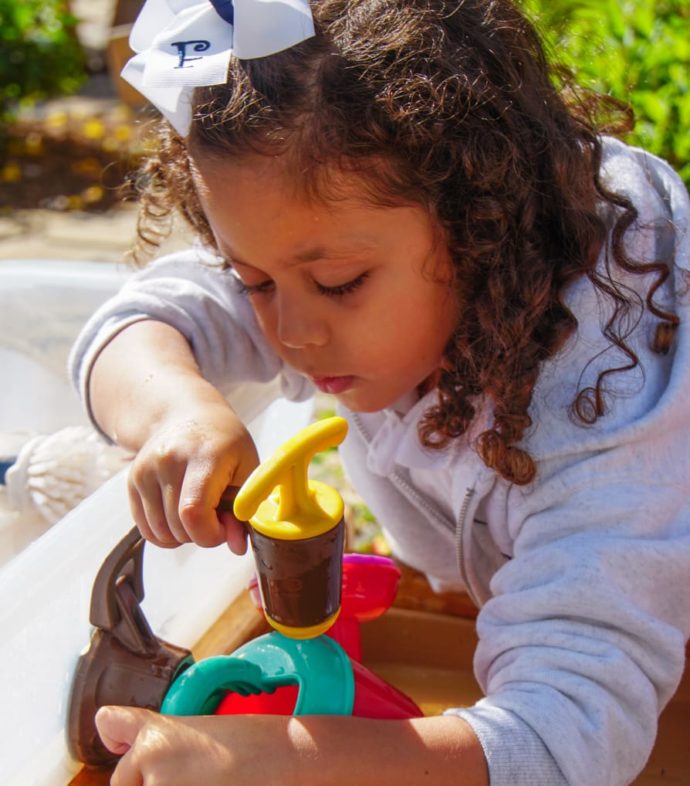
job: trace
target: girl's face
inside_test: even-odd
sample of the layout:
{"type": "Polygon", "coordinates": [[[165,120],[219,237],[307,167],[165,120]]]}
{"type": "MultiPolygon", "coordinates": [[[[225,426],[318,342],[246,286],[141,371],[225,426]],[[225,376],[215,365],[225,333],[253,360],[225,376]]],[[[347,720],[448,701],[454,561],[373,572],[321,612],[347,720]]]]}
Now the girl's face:
{"type": "Polygon", "coordinates": [[[309,377],[320,390],[333,394],[350,410],[368,412],[388,406],[430,378],[438,368],[445,345],[457,322],[457,306],[450,287],[451,263],[439,230],[422,207],[374,207],[356,177],[341,173],[338,185],[342,198],[326,204],[298,197],[279,159],[254,157],[238,161],[196,160],[195,177],[199,195],[219,249],[243,283],[263,333],[273,349],[287,364],[309,377]]]}

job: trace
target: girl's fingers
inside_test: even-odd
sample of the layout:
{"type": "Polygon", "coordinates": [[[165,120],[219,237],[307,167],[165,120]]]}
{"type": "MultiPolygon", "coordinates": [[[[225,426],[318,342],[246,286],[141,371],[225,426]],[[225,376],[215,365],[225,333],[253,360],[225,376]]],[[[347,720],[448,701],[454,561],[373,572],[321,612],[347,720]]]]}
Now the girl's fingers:
{"type": "Polygon", "coordinates": [[[128,752],[134,743],[142,726],[146,721],[146,717],[135,708],[131,708],[111,706],[103,706],[96,712],[95,721],[99,735],[103,743],[109,751],[117,755],[122,755],[128,752]]]}
{"type": "Polygon", "coordinates": [[[163,504],[162,494],[159,486],[155,490],[148,492],[142,499],[143,508],[149,528],[153,534],[152,542],[161,547],[166,548],[176,548],[179,544],[169,529],[163,504]]]}
{"type": "Polygon", "coordinates": [[[131,514],[138,529],[141,535],[146,541],[153,541],[153,534],[149,527],[141,500],[138,491],[131,482],[128,485],[128,495],[131,514]]]}
{"type": "Polygon", "coordinates": [[[99,709],[95,718],[97,729],[104,744],[112,753],[122,756],[110,781],[110,786],[145,786],[143,774],[136,763],[134,745],[142,727],[147,721],[146,711],[131,708],[106,706],[99,709]]]}
{"type": "Polygon", "coordinates": [[[219,499],[223,489],[217,490],[213,487],[221,483],[224,489],[225,484],[203,469],[195,471],[188,468],[180,492],[179,512],[182,525],[195,543],[203,547],[215,547],[225,542],[225,532],[219,521],[215,507],[215,502],[219,499]]]}
{"type": "Polygon", "coordinates": [[[146,488],[138,485],[130,472],[128,487],[128,494],[132,516],[142,536],[148,541],[160,547],[171,548],[179,545],[171,534],[167,526],[160,489],[157,484],[146,488]]]}
{"type": "Polygon", "coordinates": [[[129,752],[118,762],[117,766],[110,779],[110,786],[146,786],[143,774],[135,762],[133,753],[129,752]]]}
{"type": "Polygon", "coordinates": [[[234,515],[228,511],[220,510],[217,515],[225,531],[225,536],[226,542],[231,551],[236,554],[241,555],[245,553],[247,549],[247,531],[246,524],[236,519],[234,515]]]}
{"type": "Polygon", "coordinates": [[[229,486],[224,490],[216,510],[220,522],[225,531],[226,542],[231,551],[239,555],[245,554],[247,548],[247,529],[246,524],[235,517],[233,510],[234,501],[236,496],[240,489],[238,486],[229,486]]]}
{"type": "Polygon", "coordinates": [[[166,521],[170,531],[177,542],[181,544],[192,542],[192,539],[185,529],[180,517],[179,509],[180,503],[180,481],[164,483],[161,488],[161,497],[166,521]]]}

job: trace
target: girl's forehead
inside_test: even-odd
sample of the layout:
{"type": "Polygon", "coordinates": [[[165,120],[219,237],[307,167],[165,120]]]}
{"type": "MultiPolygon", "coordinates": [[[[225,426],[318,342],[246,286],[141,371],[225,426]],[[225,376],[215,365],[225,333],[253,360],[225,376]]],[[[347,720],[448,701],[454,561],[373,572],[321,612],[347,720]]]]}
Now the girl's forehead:
{"type": "Polygon", "coordinates": [[[265,158],[212,160],[202,157],[194,161],[200,199],[219,248],[238,263],[261,268],[265,259],[290,259],[290,265],[325,259],[335,260],[375,257],[398,247],[403,241],[429,248],[436,242],[436,225],[428,211],[418,205],[383,206],[374,204],[361,180],[344,172],[339,183],[337,197],[310,201],[290,180],[290,171],[281,162],[265,158]]]}
{"type": "Polygon", "coordinates": [[[306,163],[289,154],[269,156],[264,154],[228,155],[196,151],[190,154],[191,170],[198,190],[222,190],[229,189],[263,192],[267,189],[284,199],[310,205],[321,210],[341,211],[356,208],[377,210],[394,207],[422,207],[422,200],[404,198],[382,182],[391,178],[377,177],[378,171],[392,168],[390,163],[374,159],[366,161],[306,163]]]}

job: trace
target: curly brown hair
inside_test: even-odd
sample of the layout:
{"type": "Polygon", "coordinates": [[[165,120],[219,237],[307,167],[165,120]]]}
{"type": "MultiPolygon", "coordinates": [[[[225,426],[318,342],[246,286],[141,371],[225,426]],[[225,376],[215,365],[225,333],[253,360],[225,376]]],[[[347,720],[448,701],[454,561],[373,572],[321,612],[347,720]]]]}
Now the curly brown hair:
{"type": "Polygon", "coordinates": [[[454,285],[462,316],[446,348],[438,382],[438,403],[425,414],[419,436],[428,447],[441,447],[469,430],[478,397],[489,396],[494,406],[494,422],[476,441],[482,460],[509,481],[524,485],[535,477],[534,460],[519,444],[531,422],[528,409],[542,362],[556,353],[578,326],[563,299],[565,289],[576,277],[585,276],[613,303],[613,315],[603,330],[609,341],[623,352],[628,362],[600,373],[594,386],[579,390],[572,411],[582,423],[592,423],[605,413],[604,382],[608,375],[635,367],[639,359],[626,343],[626,321],[637,304],[636,297],[595,266],[610,233],[609,262],[630,273],[653,274],[654,282],[646,296],[646,306],[659,320],[654,350],[668,352],[678,318],[654,305],[653,295],[671,272],[664,262],[641,264],[627,257],[622,237],[638,215],[630,200],[607,190],[599,179],[602,151],[601,132],[622,132],[632,124],[626,108],[608,98],[577,92],[562,71],[555,79],[535,28],[509,0],[321,0],[312,3],[317,36],[268,58],[231,62],[227,84],[195,91],[193,124],[189,139],[184,141],[165,122],[159,127],[160,147],[143,168],[139,237],[143,245],[157,245],[173,212],[179,211],[209,246],[215,244],[190,176],[191,154],[240,156],[252,153],[286,156],[308,193],[327,197],[329,171],[339,168],[360,174],[377,204],[419,204],[429,209],[444,231],[454,265],[454,285]]]}

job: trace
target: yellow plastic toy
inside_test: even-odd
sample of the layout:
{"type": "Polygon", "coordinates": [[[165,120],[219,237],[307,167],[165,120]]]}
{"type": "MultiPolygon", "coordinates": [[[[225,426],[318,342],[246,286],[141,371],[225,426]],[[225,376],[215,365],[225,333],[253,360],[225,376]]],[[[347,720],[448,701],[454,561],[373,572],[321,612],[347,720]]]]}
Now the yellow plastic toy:
{"type": "Polygon", "coordinates": [[[320,635],[329,629],[339,615],[344,541],[343,501],[339,493],[328,485],[308,478],[308,466],[315,454],[340,444],[347,434],[347,422],[338,416],[312,423],[285,443],[250,475],[236,496],[233,507],[236,518],[250,523],[250,539],[254,553],[263,607],[269,623],[279,632],[292,638],[305,639],[320,635]]]}

